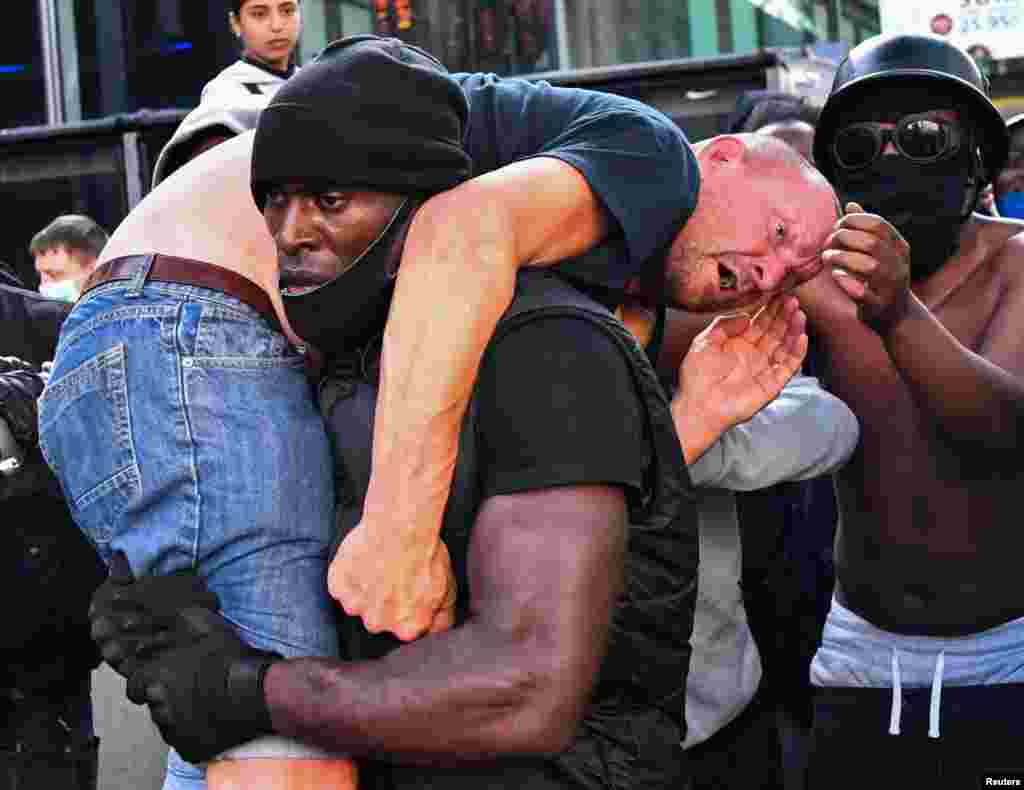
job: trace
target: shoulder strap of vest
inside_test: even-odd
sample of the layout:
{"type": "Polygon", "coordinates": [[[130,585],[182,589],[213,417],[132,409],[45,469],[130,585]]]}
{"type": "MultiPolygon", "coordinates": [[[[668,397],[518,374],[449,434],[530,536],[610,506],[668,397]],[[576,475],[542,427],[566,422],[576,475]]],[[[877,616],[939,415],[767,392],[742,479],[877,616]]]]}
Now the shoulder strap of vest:
{"type": "Polygon", "coordinates": [[[517,318],[539,310],[574,311],[606,318],[615,318],[610,311],[554,273],[541,269],[531,270],[523,270],[518,276],[514,298],[499,324],[499,330],[515,324],[517,318]]]}

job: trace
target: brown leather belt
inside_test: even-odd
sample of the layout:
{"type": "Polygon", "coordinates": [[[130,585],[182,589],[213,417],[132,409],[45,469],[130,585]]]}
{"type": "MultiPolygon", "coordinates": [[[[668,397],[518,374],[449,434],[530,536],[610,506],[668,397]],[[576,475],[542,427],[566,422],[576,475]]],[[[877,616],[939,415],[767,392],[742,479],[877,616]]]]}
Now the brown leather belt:
{"type": "Polygon", "coordinates": [[[90,290],[107,282],[132,279],[136,276],[140,264],[148,257],[153,257],[147,280],[201,287],[226,293],[256,310],[276,329],[280,328],[274,308],[266,292],[251,280],[231,270],[213,264],[161,254],[149,255],[134,255],[113,259],[98,266],[84,283],[82,297],[90,290]]]}

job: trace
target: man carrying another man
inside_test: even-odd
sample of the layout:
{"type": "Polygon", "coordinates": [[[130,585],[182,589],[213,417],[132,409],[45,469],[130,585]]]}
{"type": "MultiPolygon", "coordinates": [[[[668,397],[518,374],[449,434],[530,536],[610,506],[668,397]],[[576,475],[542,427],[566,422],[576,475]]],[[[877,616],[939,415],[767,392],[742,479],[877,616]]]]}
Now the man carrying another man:
{"type": "MultiPolygon", "coordinates": [[[[489,347],[461,444],[445,527],[459,578],[458,627],[408,646],[376,639],[351,620],[342,629],[351,662],[292,660],[248,648],[206,610],[172,623],[161,637],[172,649],[153,657],[121,629],[122,607],[134,602],[143,622],[162,579],[114,580],[97,603],[95,626],[110,660],[130,676],[133,698],[150,703],[167,739],[198,759],[273,730],[333,749],[385,760],[370,764],[368,775],[399,785],[424,772],[401,767],[408,763],[459,764],[453,773],[440,768],[432,779],[582,784],[612,781],[608,771],[625,770],[635,782],[670,787],[679,777],[681,708],[696,558],[693,512],[680,500],[687,484],[668,406],[636,344],[604,308],[560,280],[538,272],[522,276],[516,302],[489,347]],[[621,728],[643,731],[638,751],[622,750],[621,728]],[[522,389],[524,364],[539,372],[541,386],[522,389]],[[227,675],[233,678],[228,695],[209,695],[227,675]],[[530,760],[571,744],[559,758],[530,760]],[[627,503],[635,523],[623,523],[627,503]],[[626,591],[618,594],[623,565],[626,591]]],[[[350,529],[363,510],[381,334],[405,231],[415,232],[416,205],[448,170],[461,173],[458,157],[431,147],[449,138],[401,118],[432,104],[432,119],[465,117],[455,85],[426,54],[394,42],[370,38],[337,44],[283,88],[262,115],[253,153],[253,191],[278,244],[287,315],[300,336],[320,346],[332,374],[320,393],[334,434],[342,517],[350,529]],[[384,107],[357,90],[371,76],[410,96],[384,107]],[[428,145],[423,156],[397,156],[385,132],[390,122],[405,130],[402,152],[428,145]],[[362,112],[331,117],[341,89],[362,112]],[[376,136],[361,135],[352,117],[376,120],[376,136]]],[[[693,216],[635,289],[705,309],[757,304],[767,292],[817,272],[819,251],[835,217],[832,189],[797,156],[777,141],[727,136],[696,147],[702,187],[687,181],[693,216]],[[741,187],[754,224],[719,233],[741,187]]],[[[696,458],[729,425],[754,413],[794,372],[803,353],[802,320],[792,301],[778,300],[754,320],[713,328],[697,355],[705,388],[685,387],[671,408],[686,458],[696,458]]],[[[208,162],[239,147],[230,142],[204,156],[208,162]]],[[[207,605],[200,594],[170,600],[207,605]]],[[[202,158],[176,176],[197,172],[202,158]]]]}
{"type": "MultiPolygon", "coordinates": [[[[43,445],[78,510],[77,520],[107,554],[124,547],[137,571],[165,573],[179,567],[197,567],[221,596],[224,610],[253,640],[286,654],[300,651],[329,656],[336,641],[323,579],[333,522],[330,462],[320,419],[307,403],[301,360],[272,328],[275,314],[290,333],[282,310],[273,242],[252,202],[249,182],[251,137],[225,143],[168,177],[117,229],[91,291],[72,314],[41,415],[43,445]],[[123,424],[133,426],[129,449],[109,447],[123,424]],[[279,430],[267,436],[265,418],[252,404],[263,404],[276,415],[279,430]],[[79,462],[82,445],[98,453],[90,464],[79,462]],[[245,462],[228,464],[227,447],[234,447],[245,462]],[[276,583],[258,582],[270,568],[276,583]],[[273,557],[279,545],[291,561],[273,557]]],[[[443,194],[447,223],[410,228],[406,249],[413,256],[458,254],[467,270],[481,257],[551,261],[586,250],[619,223],[629,230],[630,257],[641,260],[669,238],[687,204],[687,180],[664,181],[661,172],[686,172],[694,167],[683,136],[668,119],[648,107],[617,97],[465,74],[461,90],[472,99],[467,130],[445,114],[442,142],[414,157],[424,170],[440,173],[432,189],[441,190],[469,175],[465,147],[474,152],[477,171],[515,163],[468,183],[457,200],[443,194]],[[629,211],[612,193],[628,173],[646,188],[640,213],[629,211]],[[421,244],[424,232],[437,247],[421,244]]],[[[372,138],[390,130],[389,157],[418,143],[419,137],[391,127],[394,104],[381,94],[377,114],[363,134],[372,138]]],[[[172,781],[190,782],[195,773],[172,758],[172,781]]],[[[444,594],[453,593],[446,556],[440,557],[444,594]]],[[[458,289],[449,289],[448,298],[458,302],[458,289]]]]}

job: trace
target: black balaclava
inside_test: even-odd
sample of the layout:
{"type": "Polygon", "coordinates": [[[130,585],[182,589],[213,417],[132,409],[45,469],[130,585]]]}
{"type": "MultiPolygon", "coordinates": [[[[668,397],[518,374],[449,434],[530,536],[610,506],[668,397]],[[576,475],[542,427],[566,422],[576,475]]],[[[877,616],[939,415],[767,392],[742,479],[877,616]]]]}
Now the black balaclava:
{"type": "Polygon", "coordinates": [[[412,216],[423,202],[423,198],[407,197],[395,212],[382,232],[352,264],[345,272],[324,285],[296,294],[282,292],[282,299],[289,322],[298,335],[329,357],[337,352],[360,347],[381,330],[386,320],[398,268],[391,265],[396,254],[395,245],[401,242],[412,216]]]}
{"type": "Polygon", "coordinates": [[[383,326],[394,283],[393,258],[414,211],[427,196],[453,187],[471,176],[471,161],[461,145],[469,108],[461,87],[449,76],[443,65],[423,50],[393,38],[366,35],[350,37],[329,45],[318,57],[283,84],[260,116],[253,144],[251,192],[261,211],[271,188],[295,183],[309,190],[356,189],[406,196],[386,227],[353,264],[333,280],[316,288],[283,295],[286,315],[297,334],[327,355],[358,343],[383,326]]]}
{"type": "MultiPolygon", "coordinates": [[[[837,164],[834,171],[837,190],[843,203],[856,202],[869,212],[878,214],[895,226],[911,246],[911,279],[922,279],[941,267],[957,250],[963,224],[970,215],[981,187],[981,165],[976,150],[977,135],[963,108],[959,108],[960,123],[967,136],[954,154],[932,163],[916,163],[899,154],[879,156],[870,166],[854,171],[843,170],[837,164]]],[[[837,130],[851,123],[870,121],[894,122],[906,115],[928,111],[958,108],[955,99],[932,88],[929,92],[902,86],[887,85],[842,108],[837,118],[837,130]]]]}

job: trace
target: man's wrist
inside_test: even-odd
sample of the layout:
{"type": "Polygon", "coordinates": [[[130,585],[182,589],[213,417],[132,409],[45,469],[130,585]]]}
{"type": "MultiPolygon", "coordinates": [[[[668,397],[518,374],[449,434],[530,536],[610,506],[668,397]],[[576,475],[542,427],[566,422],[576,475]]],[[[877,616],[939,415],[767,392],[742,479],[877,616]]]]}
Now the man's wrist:
{"type": "Polygon", "coordinates": [[[264,686],[265,675],[272,665],[284,659],[276,653],[253,650],[245,655],[237,658],[229,665],[226,683],[228,700],[237,721],[249,727],[251,737],[272,734],[274,729],[270,711],[266,701],[264,686]]]}
{"type": "Polygon", "coordinates": [[[371,478],[364,502],[361,524],[368,532],[371,539],[393,546],[397,544],[422,546],[438,540],[451,479],[451,468],[447,466],[447,474],[429,473],[415,473],[410,476],[398,474],[391,468],[386,475],[371,478]],[[385,525],[382,530],[376,525],[385,525]]]}
{"type": "Polygon", "coordinates": [[[914,318],[921,318],[921,311],[927,312],[927,309],[912,293],[908,292],[905,299],[900,306],[893,309],[876,321],[869,323],[870,328],[876,332],[887,346],[892,343],[898,341],[902,334],[911,324],[914,318]]]}
{"type": "Polygon", "coordinates": [[[677,395],[671,403],[671,412],[685,461],[689,465],[696,461],[715,442],[725,429],[716,427],[716,420],[677,395]]]}

